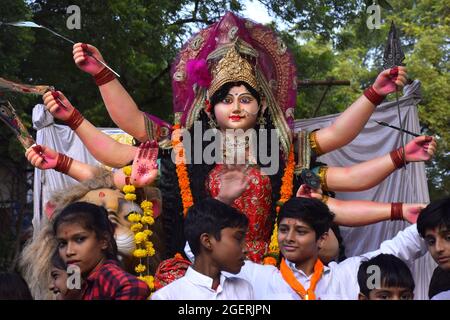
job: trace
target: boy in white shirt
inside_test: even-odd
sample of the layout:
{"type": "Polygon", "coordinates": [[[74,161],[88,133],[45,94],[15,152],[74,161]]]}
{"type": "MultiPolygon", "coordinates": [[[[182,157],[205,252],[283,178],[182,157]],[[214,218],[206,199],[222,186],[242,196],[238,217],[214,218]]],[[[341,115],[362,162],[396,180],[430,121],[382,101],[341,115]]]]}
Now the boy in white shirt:
{"type": "Polygon", "coordinates": [[[340,263],[331,262],[325,267],[318,258],[318,252],[326,239],[327,233],[334,216],[325,204],[316,199],[293,197],[283,205],[277,218],[278,228],[278,242],[282,258],[279,269],[273,266],[260,265],[247,261],[238,276],[247,280],[252,284],[256,299],[345,299],[356,300],[360,291],[358,286],[357,275],[361,262],[383,253],[392,254],[409,263],[426,253],[426,247],[418,233],[415,224],[400,232],[394,239],[383,242],[378,250],[359,256],[349,258],[340,263]]]}
{"type": "Polygon", "coordinates": [[[151,300],[253,300],[253,292],[252,287],[246,280],[231,275],[239,273],[244,264],[245,256],[245,236],[248,225],[248,220],[246,216],[235,209],[218,200],[210,198],[197,203],[189,209],[184,225],[185,236],[195,257],[193,265],[189,267],[184,276],[155,292],[152,296],[151,300]]]}

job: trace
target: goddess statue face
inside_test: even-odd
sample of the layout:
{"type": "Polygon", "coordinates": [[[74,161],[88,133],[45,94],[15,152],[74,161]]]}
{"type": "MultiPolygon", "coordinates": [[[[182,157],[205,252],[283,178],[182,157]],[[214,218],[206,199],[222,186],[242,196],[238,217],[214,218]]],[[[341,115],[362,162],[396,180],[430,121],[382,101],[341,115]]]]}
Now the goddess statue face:
{"type": "Polygon", "coordinates": [[[79,201],[86,201],[104,207],[107,211],[109,220],[115,225],[115,237],[119,252],[126,256],[131,255],[135,247],[134,240],[134,235],[130,228],[131,224],[127,219],[128,215],[133,211],[142,212],[139,206],[124,199],[124,195],[118,190],[109,189],[103,188],[105,189],[97,189],[89,192],[79,201]]]}
{"type": "Polygon", "coordinates": [[[239,86],[235,86],[231,88],[225,98],[214,106],[214,112],[218,125],[222,131],[229,129],[239,129],[246,130],[255,127],[257,119],[259,107],[256,99],[247,89],[244,85],[239,86]]]}

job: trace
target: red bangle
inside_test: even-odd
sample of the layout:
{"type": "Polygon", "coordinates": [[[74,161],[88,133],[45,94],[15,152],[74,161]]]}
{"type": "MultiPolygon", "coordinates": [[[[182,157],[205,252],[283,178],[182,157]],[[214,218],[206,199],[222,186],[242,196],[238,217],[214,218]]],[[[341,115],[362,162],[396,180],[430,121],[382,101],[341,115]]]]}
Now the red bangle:
{"type": "Polygon", "coordinates": [[[363,95],[375,105],[379,105],[385,98],[385,96],[379,95],[373,88],[373,86],[371,86],[365,90],[363,95]]]}
{"type": "Polygon", "coordinates": [[[83,122],[84,118],[80,112],[76,109],[74,108],[71,114],[67,120],[65,122],[72,130],[76,130],[81,124],[83,122]]]}
{"type": "Polygon", "coordinates": [[[116,77],[108,68],[104,67],[101,71],[94,76],[94,79],[97,86],[100,86],[105,84],[115,79],[116,77]]]}
{"type": "Polygon", "coordinates": [[[391,221],[398,220],[403,220],[403,212],[402,207],[403,203],[399,202],[401,203],[391,203],[391,221]]]}
{"type": "Polygon", "coordinates": [[[59,172],[66,174],[67,174],[72,164],[73,160],[73,158],[67,156],[61,153],[58,153],[58,156],[57,163],[54,169],[59,172]]]}
{"type": "Polygon", "coordinates": [[[396,169],[398,169],[404,167],[407,162],[405,161],[404,160],[403,148],[399,148],[390,152],[390,156],[393,162],[396,169]]]}

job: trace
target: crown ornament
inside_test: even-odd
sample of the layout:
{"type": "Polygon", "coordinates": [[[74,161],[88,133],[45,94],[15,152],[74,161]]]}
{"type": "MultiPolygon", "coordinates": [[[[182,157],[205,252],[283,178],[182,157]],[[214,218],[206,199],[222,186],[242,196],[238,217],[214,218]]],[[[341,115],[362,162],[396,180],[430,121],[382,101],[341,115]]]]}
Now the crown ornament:
{"type": "Polygon", "coordinates": [[[250,63],[238,53],[234,45],[226,52],[224,57],[212,68],[212,80],[208,90],[208,96],[210,97],[225,84],[231,82],[237,82],[241,81],[245,82],[253,88],[258,91],[258,84],[254,72],[254,70],[250,63]]]}

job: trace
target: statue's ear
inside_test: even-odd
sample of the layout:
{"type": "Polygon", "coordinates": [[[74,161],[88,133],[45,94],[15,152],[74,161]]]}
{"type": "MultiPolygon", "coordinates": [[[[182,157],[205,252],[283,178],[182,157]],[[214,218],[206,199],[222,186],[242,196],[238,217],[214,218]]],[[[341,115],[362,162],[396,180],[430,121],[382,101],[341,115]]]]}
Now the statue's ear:
{"type": "Polygon", "coordinates": [[[46,214],[48,219],[50,220],[52,217],[54,213],[57,205],[50,201],[48,201],[45,205],[44,210],[45,214],[46,214]]]}

